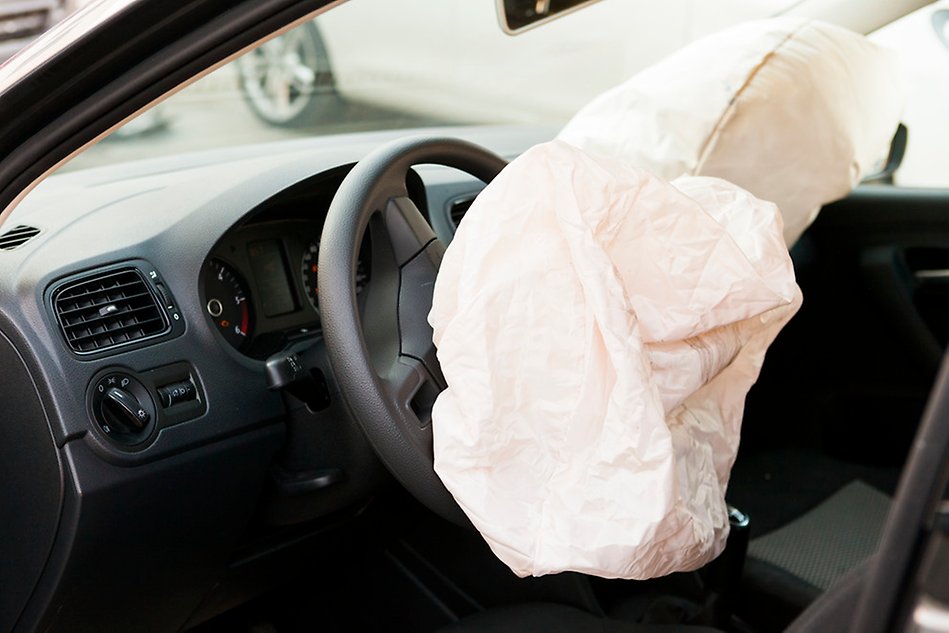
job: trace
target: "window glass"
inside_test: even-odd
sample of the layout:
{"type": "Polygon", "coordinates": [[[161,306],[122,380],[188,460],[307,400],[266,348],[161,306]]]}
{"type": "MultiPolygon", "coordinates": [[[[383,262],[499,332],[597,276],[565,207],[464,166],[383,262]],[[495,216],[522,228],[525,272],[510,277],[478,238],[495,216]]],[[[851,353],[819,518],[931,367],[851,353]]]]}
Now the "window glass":
{"type": "Polygon", "coordinates": [[[872,40],[893,50],[902,65],[906,91],[906,104],[902,119],[909,132],[905,158],[895,177],[895,184],[918,187],[949,187],[949,1],[941,0],[917,11],[871,34],[872,40]]]}
{"type": "Polygon", "coordinates": [[[713,5],[697,0],[605,0],[512,38],[500,29],[494,0],[351,0],[259,47],[170,97],[71,161],[65,169],[77,169],[150,157],[253,143],[367,131],[433,127],[465,124],[524,123],[548,126],[554,131],[591,98],[698,37],[740,21],[775,14],[794,0],[722,0],[713,5]]]}

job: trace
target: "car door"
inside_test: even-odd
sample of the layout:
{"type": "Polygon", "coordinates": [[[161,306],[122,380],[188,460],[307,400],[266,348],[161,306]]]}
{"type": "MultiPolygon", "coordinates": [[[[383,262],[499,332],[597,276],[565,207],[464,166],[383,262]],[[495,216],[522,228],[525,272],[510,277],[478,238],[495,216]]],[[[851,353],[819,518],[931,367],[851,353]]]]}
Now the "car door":
{"type": "Polygon", "coordinates": [[[872,40],[891,49],[895,60],[902,66],[906,92],[903,120],[908,129],[905,156],[890,184],[862,185],[845,200],[828,206],[796,250],[802,282],[812,286],[797,328],[803,335],[802,345],[827,362],[797,371],[793,380],[806,382],[805,405],[792,415],[797,419],[818,418],[825,446],[844,457],[896,466],[902,464],[949,338],[949,296],[946,273],[949,264],[949,172],[946,160],[949,135],[945,114],[949,99],[945,80],[949,75],[949,50],[942,42],[939,17],[949,6],[941,1],[918,10],[870,35],[872,40]]]}
{"type": "Polygon", "coordinates": [[[945,269],[949,267],[949,192],[942,190],[914,190],[885,185],[869,185],[858,188],[846,199],[825,207],[815,223],[793,250],[797,277],[804,293],[804,307],[772,349],[762,379],[750,395],[743,443],[782,446],[810,445],[835,458],[857,464],[891,469],[895,474],[905,460],[946,345],[949,308],[945,269]]]}

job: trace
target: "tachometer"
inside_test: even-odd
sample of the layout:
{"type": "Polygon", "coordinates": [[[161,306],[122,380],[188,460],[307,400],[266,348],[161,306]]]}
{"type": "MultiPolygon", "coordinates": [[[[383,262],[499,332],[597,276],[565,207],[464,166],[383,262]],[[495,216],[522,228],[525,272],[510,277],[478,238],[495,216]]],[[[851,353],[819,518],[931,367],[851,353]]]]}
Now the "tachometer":
{"type": "MultiPolygon", "coordinates": [[[[319,311],[318,266],[319,240],[313,240],[304,251],[301,264],[301,277],[305,293],[310,303],[315,310],[319,311]]],[[[357,265],[355,284],[356,294],[360,293],[368,281],[368,268],[361,253],[357,265]]]]}
{"type": "Polygon", "coordinates": [[[228,343],[236,349],[243,347],[249,339],[253,330],[253,316],[245,284],[238,274],[230,267],[219,260],[213,259],[206,264],[204,276],[205,309],[212,322],[228,343]]]}

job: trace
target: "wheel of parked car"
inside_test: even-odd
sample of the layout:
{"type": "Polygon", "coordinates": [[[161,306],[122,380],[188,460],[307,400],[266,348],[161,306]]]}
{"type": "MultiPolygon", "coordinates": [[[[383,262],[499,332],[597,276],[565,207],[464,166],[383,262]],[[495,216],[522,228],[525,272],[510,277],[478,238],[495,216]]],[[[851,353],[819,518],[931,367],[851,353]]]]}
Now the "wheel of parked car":
{"type": "Polygon", "coordinates": [[[457,139],[408,137],[383,146],[360,161],[345,178],[330,205],[320,241],[318,282],[324,337],[336,380],[347,406],[384,463],[409,492],[435,512],[461,525],[469,522],[433,469],[431,406],[445,384],[436,356],[427,316],[431,309],[434,283],[445,248],[409,195],[406,183],[410,167],[419,164],[436,164],[460,169],[487,183],[505,167],[507,161],[480,147],[457,139]],[[368,228],[370,238],[372,287],[361,312],[355,286],[359,249],[368,228]]]}
{"type": "Polygon", "coordinates": [[[237,60],[240,88],[246,102],[256,116],[269,125],[292,128],[310,125],[317,121],[326,104],[335,95],[333,78],[328,55],[317,26],[313,22],[308,22],[267,42],[237,60]]]}

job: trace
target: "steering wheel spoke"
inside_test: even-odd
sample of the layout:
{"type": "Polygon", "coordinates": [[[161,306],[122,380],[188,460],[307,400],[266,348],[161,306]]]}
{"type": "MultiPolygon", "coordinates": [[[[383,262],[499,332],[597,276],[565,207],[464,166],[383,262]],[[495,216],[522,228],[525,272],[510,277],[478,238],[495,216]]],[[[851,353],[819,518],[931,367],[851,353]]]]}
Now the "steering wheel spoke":
{"type": "MultiPolygon", "coordinates": [[[[434,242],[438,242],[438,238],[413,201],[407,196],[390,197],[383,212],[385,225],[388,233],[396,263],[400,268],[404,266],[434,242]]],[[[437,259],[431,259],[436,270],[440,265],[444,247],[440,247],[437,251],[437,259]]]]}
{"type": "Polygon", "coordinates": [[[400,409],[406,420],[416,424],[408,426],[407,431],[412,432],[417,431],[423,444],[430,448],[431,444],[431,435],[429,427],[431,423],[431,409],[437,396],[444,387],[435,382],[424,364],[413,358],[404,356],[394,363],[383,377],[391,399],[400,409]]]}

